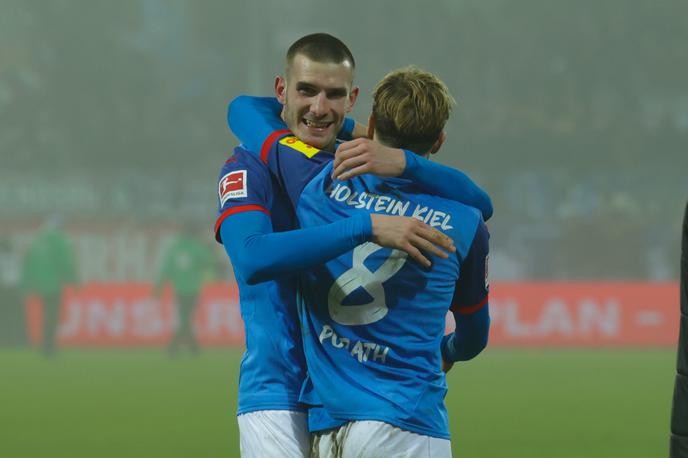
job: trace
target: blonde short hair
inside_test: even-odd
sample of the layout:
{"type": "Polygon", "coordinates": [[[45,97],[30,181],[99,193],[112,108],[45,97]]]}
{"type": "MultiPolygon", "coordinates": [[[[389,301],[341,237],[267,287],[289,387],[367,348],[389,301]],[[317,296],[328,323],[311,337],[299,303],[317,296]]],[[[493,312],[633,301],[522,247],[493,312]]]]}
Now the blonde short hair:
{"type": "Polygon", "coordinates": [[[446,86],[437,76],[413,66],[408,66],[388,73],[375,87],[373,95],[373,115],[375,119],[376,133],[381,141],[390,146],[408,149],[420,154],[426,153],[438,139],[448,119],[455,101],[446,86]]]}

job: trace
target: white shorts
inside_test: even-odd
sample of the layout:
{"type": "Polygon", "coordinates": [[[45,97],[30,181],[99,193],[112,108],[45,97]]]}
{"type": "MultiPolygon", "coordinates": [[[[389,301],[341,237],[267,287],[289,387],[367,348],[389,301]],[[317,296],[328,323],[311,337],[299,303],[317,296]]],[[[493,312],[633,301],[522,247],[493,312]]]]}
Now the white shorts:
{"type": "Polygon", "coordinates": [[[338,428],[314,433],[311,454],[311,458],[393,458],[452,458],[451,445],[449,440],[409,432],[383,422],[366,420],[349,422],[338,428]]]}
{"type": "Polygon", "coordinates": [[[302,412],[279,410],[265,410],[242,414],[237,417],[240,435],[240,452],[242,458],[308,458],[310,449],[310,436],[308,430],[307,414],[302,412]]]}

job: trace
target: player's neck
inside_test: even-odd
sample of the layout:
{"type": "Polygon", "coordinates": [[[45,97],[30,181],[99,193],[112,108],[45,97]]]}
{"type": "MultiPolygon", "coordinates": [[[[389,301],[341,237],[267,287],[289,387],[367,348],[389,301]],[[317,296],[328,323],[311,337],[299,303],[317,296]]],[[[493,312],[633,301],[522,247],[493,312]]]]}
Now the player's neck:
{"type": "Polygon", "coordinates": [[[407,149],[422,157],[428,160],[430,156],[430,152],[426,152],[423,154],[420,153],[404,147],[403,146],[399,147],[391,145],[384,141],[375,133],[373,136],[373,140],[384,146],[391,148],[394,148],[407,149]]]}

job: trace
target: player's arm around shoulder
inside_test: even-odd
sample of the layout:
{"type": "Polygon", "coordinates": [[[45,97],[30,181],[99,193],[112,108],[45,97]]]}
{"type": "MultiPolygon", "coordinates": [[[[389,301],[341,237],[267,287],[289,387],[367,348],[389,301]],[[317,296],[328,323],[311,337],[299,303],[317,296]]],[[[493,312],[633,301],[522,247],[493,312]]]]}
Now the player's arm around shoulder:
{"type": "Polygon", "coordinates": [[[384,177],[399,177],[411,179],[428,193],[460,202],[478,209],[486,221],[493,215],[492,201],[488,194],[461,171],[429,160],[411,151],[386,146],[367,138],[359,138],[343,143],[336,152],[333,170],[333,178],[347,180],[356,176],[368,173],[384,177]]]}
{"type": "Polygon", "coordinates": [[[404,150],[385,146],[375,141],[365,137],[361,137],[342,143],[336,151],[333,167],[333,178],[341,180],[347,180],[356,176],[368,173],[383,177],[397,177],[402,175],[406,167],[406,159],[404,150]]]}
{"type": "MultiPolygon", "coordinates": [[[[230,129],[239,140],[250,151],[258,155],[265,149],[270,147],[276,139],[274,135],[279,131],[278,135],[291,134],[286,124],[282,118],[283,105],[274,97],[264,97],[241,95],[234,98],[228,105],[227,122],[230,129]]],[[[367,126],[357,123],[351,118],[346,117],[338,137],[348,140],[366,135],[367,126]]]]}
{"type": "Polygon", "coordinates": [[[287,126],[281,118],[282,105],[273,97],[260,97],[241,95],[232,100],[228,106],[227,121],[230,129],[243,145],[245,145],[247,150],[255,154],[259,155],[266,142],[274,132],[279,131],[287,132],[287,126]]]}

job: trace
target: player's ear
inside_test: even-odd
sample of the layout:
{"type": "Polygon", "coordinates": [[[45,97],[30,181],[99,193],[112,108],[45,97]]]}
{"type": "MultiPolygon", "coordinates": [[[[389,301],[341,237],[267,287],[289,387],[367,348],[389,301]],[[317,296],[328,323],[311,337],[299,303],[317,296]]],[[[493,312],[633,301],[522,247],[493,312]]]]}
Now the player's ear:
{"type": "Polygon", "coordinates": [[[368,123],[367,134],[367,138],[372,139],[374,139],[375,127],[375,118],[373,114],[372,113],[369,117],[368,123]]]}
{"type": "Polygon", "coordinates": [[[349,96],[349,106],[347,112],[349,112],[352,110],[355,103],[359,94],[359,88],[358,86],[354,86],[351,90],[349,96]]]}
{"type": "Polygon", "coordinates": [[[430,154],[434,154],[437,153],[443,144],[446,138],[446,136],[445,131],[442,131],[439,136],[437,140],[433,145],[430,151],[430,154]]]}
{"type": "Polygon", "coordinates": [[[279,75],[275,77],[274,89],[276,97],[281,104],[286,104],[286,79],[279,75]]]}

